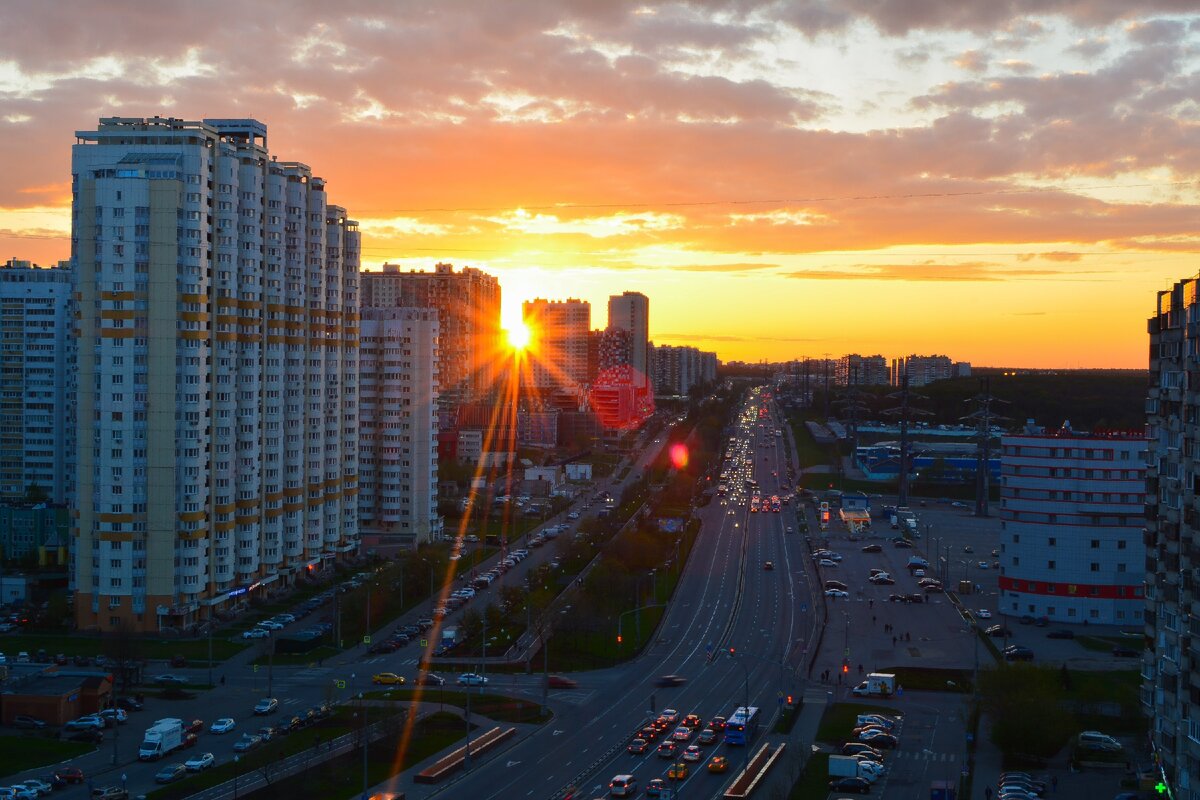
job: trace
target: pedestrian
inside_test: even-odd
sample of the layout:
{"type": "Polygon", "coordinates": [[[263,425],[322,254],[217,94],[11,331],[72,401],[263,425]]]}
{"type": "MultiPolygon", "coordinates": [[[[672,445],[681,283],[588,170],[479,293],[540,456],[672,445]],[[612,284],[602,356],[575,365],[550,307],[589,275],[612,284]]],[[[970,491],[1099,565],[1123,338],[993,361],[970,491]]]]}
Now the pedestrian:
{"type": "Polygon", "coordinates": [[[1058,781],[1057,775],[1053,775],[1051,778],[1051,783],[1052,789],[1055,793],[1057,791],[1058,781]]]}
{"type": "Polygon", "coordinates": [[[226,678],[223,674],[220,679],[220,684],[221,686],[225,686],[226,682],[226,678]]]}
{"type": "Polygon", "coordinates": [[[872,619],[872,624],[874,625],[876,622],[876,618],[873,614],[872,619]]]}
{"type": "Polygon", "coordinates": [[[992,789],[989,785],[984,790],[985,800],[991,800],[992,794],[992,789]]]}
{"type": "Polygon", "coordinates": [[[897,640],[896,636],[893,635],[892,637],[893,647],[895,647],[897,640]]]}
{"type": "Polygon", "coordinates": [[[873,599],[870,599],[869,602],[869,608],[873,609],[873,599]]]}

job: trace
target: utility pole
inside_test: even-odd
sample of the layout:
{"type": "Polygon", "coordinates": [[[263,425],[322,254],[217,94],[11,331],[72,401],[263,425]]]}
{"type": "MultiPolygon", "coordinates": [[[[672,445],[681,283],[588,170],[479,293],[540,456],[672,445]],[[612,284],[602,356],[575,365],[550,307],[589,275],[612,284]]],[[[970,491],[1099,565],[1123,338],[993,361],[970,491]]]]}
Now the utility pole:
{"type": "Polygon", "coordinates": [[[210,605],[209,610],[207,630],[208,673],[208,685],[213,686],[213,629],[214,625],[213,620],[213,609],[210,605]]]}
{"type": "Polygon", "coordinates": [[[363,747],[362,760],[362,787],[361,800],[367,800],[368,794],[368,739],[369,733],[367,723],[367,705],[364,694],[360,692],[360,698],[362,706],[362,743],[363,747]]]}
{"type": "Polygon", "coordinates": [[[977,427],[976,440],[977,449],[975,517],[989,517],[990,473],[989,469],[991,437],[991,425],[993,421],[1007,420],[1008,418],[995,414],[992,410],[992,403],[1008,403],[990,394],[990,377],[986,376],[981,379],[981,391],[966,402],[974,406],[974,410],[960,419],[974,421],[977,427]]]}
{"type": "Polygon", "coordinates": [[[910,377],[906,366],[900,374],[900,391],[887,396],[900,399],[900,406],[889,409],[884,412],[886,415],[899,417],[900,431],[900,448],[898,492],[897,507],[908,506],[910,464],[908,431],[911,416],[915,414],[927,416],[931,416],[930,412],[912,408],[910,404],[911,399],[928,399],[910,392],[910,377]]]}

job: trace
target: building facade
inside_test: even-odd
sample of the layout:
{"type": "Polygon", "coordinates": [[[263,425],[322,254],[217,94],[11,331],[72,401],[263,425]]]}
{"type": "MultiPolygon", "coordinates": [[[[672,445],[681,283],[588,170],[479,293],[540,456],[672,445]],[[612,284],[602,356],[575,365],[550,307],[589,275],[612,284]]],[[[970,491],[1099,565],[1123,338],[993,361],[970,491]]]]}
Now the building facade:
{"type": "Polygon", "coordinates": [[[442,538],[442,524],[437,512],[438,459],[438,371],[439,315],[437,309],[393,308],[372,308],[361,311],[360,378],[359,524],[363,534],[377,534],[395,543],[409,546],[442,538]]]}
{"type": "Polygon", "coordinates": [[[71,511],[66,505],[15,503],[2,503],[0,507],[0,557],[5,563],[22,562],[34,562],[40,565],[66,565],[71,535],[71,511]]]}
{"type": "Polygon", "coordinates": [[[437,310],[439,326],[439,396],[443,404],[451,406],[490,397],[497,387],[499,358],[503,351],[503,339],[500,323],[501,288],[495,277],[470,267],[455,271],[452,264],[437,263],[432,271],[403,270],[397,265],[384,264],[380,272],[362,272],[363,308],[432,308],[437,310]]]}
{"type": "Polygon", "coordinates": [[[940,355],[925,356],[911,355],[904,358],[893,359],[891,370],[891,384],[899,387],[903,375],[907,372],[910,387],[924,386],[935,381],[944,380],[954,377],[954,363],[949,357],[940,355]]]}
{"type": "Polygon", "coordinates": [[[626,291],[620,295],[610,296],[608,304],[608,329],[621,329],[629,334],[629,353],[628,362],[631,367],[634,385],[640,388],[648,385],[649,379],[648,353],[649,335],[648,321],[649,315],[649,300],[644,294],[626,291]]]}
{"type": "Polygon", "coordinates": [[[696,347],[685,346],[651,345],[650,368],[656,395],[686,395],[696,386],[705,386],[714,383],[716,379],[717,358],[715,353],[701,351],[696,347]]]}
{"type": "Polygon", "coordinates": [[[358,549],[358,302],[359,232],[344,210],[328,202],[324,181],[303,164],[276,160],[268,151],[266,125],[247,119],[190,121],[158,118],[102,118],[96,130],[77,132],[72,164],[72,266],[79,305],[76,490],[78,514],[73,576],[79,629],[185,630],[277,582],[284,583],[358,549]]]}
{"type": "Polygon", "coordinates": [[[525,379],[529,387],[542,392],[556,389],[579,390],[588,383],[588,347],[591,309],[588,302],[575,299],[552,301],[539,298],[522,304],[523,320],[530,330],[532,339],[532,353],[528,361],[525,379]]]}
{"type": "Polygon", "coordinates": [[[1151,741],[1164,782],[1171,787],[1176,800],[1200,799],[1200,671],[1194,668],[1200,656],[1200,624],[1197,609],[1200,593],[1200,430],[1200,279],[1190,277],[1157,294],[1157,306],[1148,321],[1150,344],[1149,388],[1146,408],[1149,444],[1147,471],[1145,590],[1144,628],[1147,650],[1142,663],[1143,686],[1142,703],[1151,720],[1151,741]]]}
{"type": "Polygon", "coordinates": [[[0,501],[23,499],[31,487],[38,487],[43,497],[58,505],[70,499],[73,476],[74,451],[75,339],[69,334],[74,324],[75,304],[73,300],[70,264],[62,261],[56,267],[43,269],[27,261],[12,259],[0,268],[0,378],[4,388],[0,395],[0,501]]]}
{"type": "Polygon", "coordinates": [[[864,356],[857,354],[848,354],[838,359],[835,377],[835,382],[840,385],[856,385],[860,386],[875,385],[889,385],[891,380],[888,361],[883,355],[864,356]]]}
{"type": "Polygon", "coordinates": [[[1068,430],[1045,432],[1039,430],[1001,437],[1001,467],[999,612],[1012,617],[1046,617],[1053,622],[1135,626],[1142,622],[1145,549],[1141,538],[1144,525],[1146,438],[1142,432],[1095,434],[1080,434],[1068,430]]]}

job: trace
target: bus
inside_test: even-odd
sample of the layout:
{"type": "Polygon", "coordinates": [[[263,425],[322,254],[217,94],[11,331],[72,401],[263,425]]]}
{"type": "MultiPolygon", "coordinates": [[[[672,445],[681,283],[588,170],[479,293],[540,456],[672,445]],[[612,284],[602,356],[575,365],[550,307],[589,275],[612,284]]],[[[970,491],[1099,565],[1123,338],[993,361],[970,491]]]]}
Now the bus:
{"type": "Polygon", "coordinates": [[[759,721],[759,709],[755,707],[737,707],[726,722],[724,741],[730,745],[746,745],[757,733],[759,721]]]}

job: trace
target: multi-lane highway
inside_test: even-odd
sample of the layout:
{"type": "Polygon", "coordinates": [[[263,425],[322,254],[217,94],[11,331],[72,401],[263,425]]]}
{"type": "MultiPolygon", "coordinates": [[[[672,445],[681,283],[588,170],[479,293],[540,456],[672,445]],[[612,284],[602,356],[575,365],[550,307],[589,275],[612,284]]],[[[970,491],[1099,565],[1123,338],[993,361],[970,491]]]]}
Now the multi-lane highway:
{"type": "MultiPolygon", "coordinates": [[[[730,493],[697,510],[702,530],[656,638],[641,656],[623,666],[582,677],[583,694],[575,705],[559,704],[555,721],[446,787],[403,787],[411,797],[444,796],[483,798],[553,797],[560,788],[574,785],[587,797],[602,795],[613,775],[630,773],[642,787],[654,777],[664,777],[672,763],[653,754],[631,755],[624,750],[633,733],[657,711],[672,707],[682,715],[696,713],[706,720],[718,715],[727,716],[747,699],[761,710],[764,725],[776,710],[779,692],[795,691],[800,684],[792,669],[801,661],[809,629],[809,583],[801,536],[784,534],[786,514],[767,512],[750,513],[744,479],[753,476],[767,496],[774,494],[788,465],[772,414],[759,417],[760,401],[748,403],[727,464],[730,493]],[[682,675],[688,682],[674,689],[655,686],[660,675],[682,675]]],[[[733,776],[749,748],[707,745],[704,760],[693,765],[681,788],[691,797],[714,796],[733,776]],[[727,775],[709,774],[703,767],[715,753],[728,754],[733,767],[727,775]]]]}

